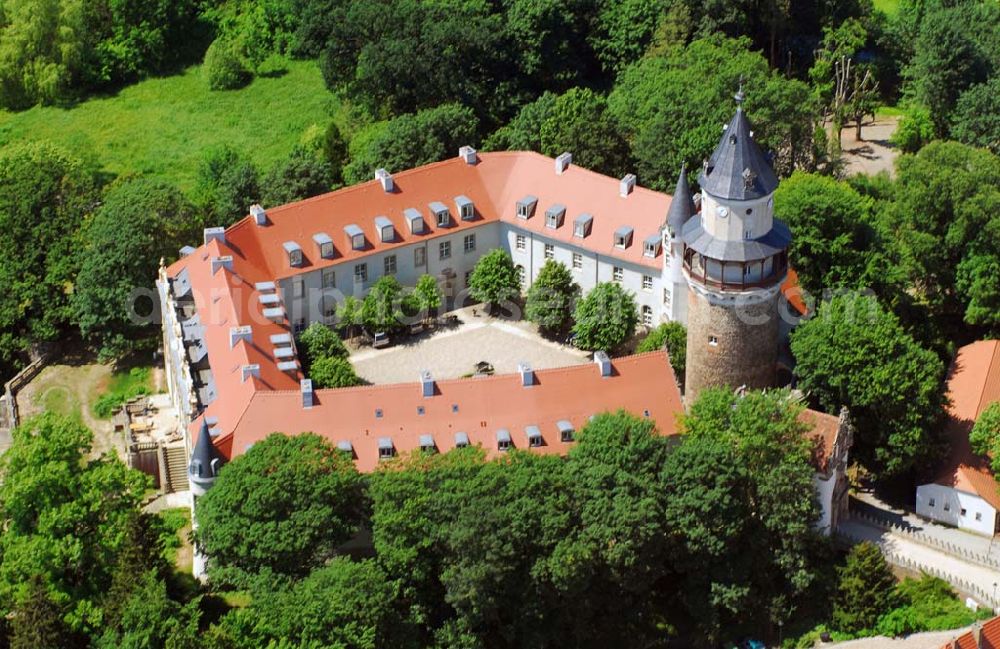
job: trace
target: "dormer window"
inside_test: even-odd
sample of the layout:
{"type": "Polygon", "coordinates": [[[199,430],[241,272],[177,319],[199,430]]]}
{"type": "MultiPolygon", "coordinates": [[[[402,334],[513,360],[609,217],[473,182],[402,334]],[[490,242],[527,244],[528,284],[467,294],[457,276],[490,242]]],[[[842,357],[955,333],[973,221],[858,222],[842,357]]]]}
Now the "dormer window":
{"type": "Polygon", "coordinates": [[[303,261],[303,253],[301,247],[296,243],[292,241],[288,241],[282,245],[288,256],[289,265],[293,267],[298,267],[302,265],[303,261]]]}
{"type": "Polygon", "coordinates": [[[317,246],[321,258],[328,259],[333,258],[334,254],[334,248],[332,239],[327,233],[318,233],[313,236],[313,239],[317,246]]]}
{"type": "Polygon", "coordinates": [[[574,429],[571,423],[566,420],[561,420],[557,422],[557,428],[559,429],[561,441],[565,443],[574,441],[574,429]]]}
{"type": "Polygon", "coordinates": [[[420,211],[415,208],[408,208],[404,210],[404,218],[406,219],[409,229],[412,234],[422,234],[424,231],[424,222],[420,211]]]}
{"type": "Polygon", "coordinates": [[[564,205],[560,204],[555,204],[548,209],[545,214],[546,220],[545,227],[552,229],[557,229],[562,225],[566,209],[564,205]]]}
{"type": "Polygon", "coordinates": [[[379,459],[384,460],[391,459],[395,454],[395,449],[393,444],[391,438],[380,438],[378,442],[379,454],[379,459]]]}
{"type": "Polygon", "coordinates": [[[436,452],[437,449],[432,435],[428,434],[425,434],[420,436],[419,440],[420,444],[420,451],[427,453],[431,453],[436,452]]]}
{"type": "Polygon", "coordinates": [[[447,207],[441,202],[436,201],[429,204],[429,208],[434,216],[437,227],[448,227],[451,223],[451,216],[447,207]]]}
{"type": "Polygon", "coordinates": [[[621,249],[625,249],[631,244],[633,231],[631,227],[625,226],[615,231],[614,236],[614,247],[621,249]]]}
{"type": "Polygon", "coordinates": [[[543,439],[540,430],[536,425],[526,426],[525,431],[529,447],[535,448],[543,446],[543,439]]]}
{"type": "Polygon", "coordinates": [[[496,434],[498,452],[507,452],[512,446],[512,442],[510,434],[507,429],[500,429],[496,434]]]}
{"type": "Polygon", "coordinates": [[[461,219],[464,220],[473,220],[475,217],[475,210],[473,201],[464,195],[461,195],[455,198],[455,203],[461,219]]]}
{"type": "Polygon", "coordinates": [[[385,216],[377,216],[374,221],[376,230],[378,236],[378,240],[382,242],[393,242],[395,239],[394,227],[391,221],[385,216]]]}
{"type": "Polygon", "coordinates": [[[574,224],[574,229],[573,236],[579,238],[584,238],[589,235],[592,227],[593,219],[592,215],[585,213],[575,219],[574,224]]]}
{"type": "Polygon", "coordinates": [[[467,433],[463,432],[457,432],[455,435],[455,444],[456,448],[463,448],[469,446],[469,439],[467,433]]]}
{"type": "Polygon", "coordinates": [[[656,234],[657,235],[652,235],[646,238],[644,242],[643,253],[644,256],[650,258],[654,258],[660,253],[661,241],[660,235],[656,234]]]}
{"type": "Polygon", "coordinates": [[[348,242],[350,246],[353,250],[363,250],[365,246],[365,239],[364,234],[361,228],[355,224],[352,224],[345,226],[344,230],[347,236],[348,242]]]}
{"type": "Polygon", "coordinates": [[[532,195],[527,195],[517,202],[516,206],[517,208],[517,217],[521,219],[529,219],[534,213],[538,198],[532,195]]]}

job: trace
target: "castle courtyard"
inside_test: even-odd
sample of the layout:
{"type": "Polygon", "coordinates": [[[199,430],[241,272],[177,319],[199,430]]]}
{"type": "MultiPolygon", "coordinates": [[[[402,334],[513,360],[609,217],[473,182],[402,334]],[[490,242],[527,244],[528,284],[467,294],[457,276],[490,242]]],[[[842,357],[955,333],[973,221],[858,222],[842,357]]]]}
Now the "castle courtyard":
{"type": "Polygon", "coordinates": [[[384,384],[416,381],[421,370],[429,370],[434,378],[439,380],[458,378],[474,373],[476,363],[482,361],[490,363],[498,374],[515,372],[519,362],[528,362],[535,370],[568,366],[589,362],[592,357],[586,352],[548,340],[539,335],[534,326],[527,322],[496,319],[485,316],[480,308],[475,316],[470,308],[454,312],[460,319],[460,324],[451,329],[443,328],[411,338],[400,338],[393,346],[383,349],[364,347],[350,356],[358,376],[374,384],[384,384]]]}

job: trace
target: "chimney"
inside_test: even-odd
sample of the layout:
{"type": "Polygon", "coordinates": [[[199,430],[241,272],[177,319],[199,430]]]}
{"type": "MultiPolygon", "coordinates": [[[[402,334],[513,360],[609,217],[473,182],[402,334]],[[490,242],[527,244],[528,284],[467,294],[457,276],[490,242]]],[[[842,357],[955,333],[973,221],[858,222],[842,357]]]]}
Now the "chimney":
{"type": "Polygon", "coordinates": [[[302,404],[305,409],[310,409],[314,404],[314,398],[313,383],[311,379],[300,379],[300,390],[302,397],[302,404]]]}
{"type": "Polygon", "coordinates": [[[607,377],[611,376],[612,370],[612,366],[611,361],[607,353],[603,351],[596,351],[594,354],[594,362],[598,366],[602,377],[607,377]]]}
{"type": "Polygon", "coordinates": [[[529,363],[525,362],[519,362],[517,366],[517,370],[520,376],[522,387],[529,387],[535,384],[535,380],[534,373],[529,363]]]}
{"type": "Polygon", "coordinates": [[[434,396],[435,388],[435,383],[429,370],[422,370],[420,373],[420,378],[422,393],[422,397],[430,397],[434,396]]]}
{"type": "Polygon", "coordinates": [[[383,189],[386,193],[390,193],[394,191],[394,182],[392,177],[387,170],[383,168],[380,168],[375,171],[375,179],[380,181],[383,189]]]}
{"type": "Polygon", "coordinates": [[[977,648],[983,648],[984,646],[982,639],[982,626],[980,622],[975,622],[970,630],[977,648]]]}
{"type": "Polygon", "coordinates": [[[225,231],[225,227],[217,226],[219,227],[205,228],[204,231],[204,241],[205,245],[209,244],[211,241],[216,240],[220,242],[220,244],[225,244],[226,240],[225,231]]]}
{"type": "Polygon", "coordinates": [[[564,152],[555,159],[555,171],[557,175],[562,175],[566,170],[572,161],[572,154],[568,152],[564,152]]]}
{"type": "Polygon", "coordinates": [[[470,146],[462,146],[459,150],[459,157],[463,159],[466,164],[473,165],[478,163],[477,150],[470,146]]]}
{"type": "Polygon", "coordinates": [[[252,341],[252,328],[249,326],[240,326],[236,327],[231,327],[229,336],[230,342],[230,347],[234,348],[239,341],[244,341],[249,345],[252,341]]]}
{"type": "Polygon", "coordinates": [[[626,197],[631,194],[635,187],[637,178],[635,174],[629,173],[620,180],[620,186],[619,193],[621,197],[626,197]]]}
{"type": "Polygon", "coordinates": [[[211,272],[214,276],[219,269],[225,269],[231,272],[233,270],[232,266],[233,256],[228,256],[213,257],[211,260],[211,272]]]}
{"type": "Polygon", "coordinates": [[[260,378],[260,364],[248,364],[242,366],[242,382],[246,382],[250,377],[260,378]]]}
{"type": "Polygon", "coordinates": [[[254,204],[249,207],[250,214],[255,220],[256,225],[261,226],[267,225],[268,221],[266,213],[260,204],[254,204]]]}

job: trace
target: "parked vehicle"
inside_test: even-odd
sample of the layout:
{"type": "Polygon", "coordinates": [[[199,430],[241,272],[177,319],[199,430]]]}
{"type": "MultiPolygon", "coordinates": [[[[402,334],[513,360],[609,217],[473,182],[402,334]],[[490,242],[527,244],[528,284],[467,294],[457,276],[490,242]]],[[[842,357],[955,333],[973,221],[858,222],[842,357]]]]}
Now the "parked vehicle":
{"type": "Polygon", "coordinates": [[[387,332],[375,332],[372,339],[372,346],[375,348],[382,348],[390,346],[392,343],[390,336],[387,332]]]}

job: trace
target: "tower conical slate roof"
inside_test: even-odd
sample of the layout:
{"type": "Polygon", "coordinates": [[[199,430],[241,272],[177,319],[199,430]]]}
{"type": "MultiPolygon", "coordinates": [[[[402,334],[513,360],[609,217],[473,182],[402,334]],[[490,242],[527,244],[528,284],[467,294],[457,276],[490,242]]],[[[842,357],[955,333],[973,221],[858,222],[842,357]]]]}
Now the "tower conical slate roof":
{"type": "Polygon", "coordinates": [[[682,166],[678,180],[667,215],[667,225],[674,232],[680,234],[684,225],[695,213],[695,207],[690,187],[687,178],[686,171],[686,167],[682,166]]]}
{"type": "Polygon", "coordinates": [[[735,97],[737,104],[737,111],[723,132],[723,136],[699,177],[699,184],[704,191],[716,197],[729,200],[755,200],[771,193],[778,187],[778,180],[767,158],[753,139],[751,125],[742,109],[745,96],[741,88],[735,97]]]}
{"type": "Polygon", "coordinates": [[[215,473],[212,461],[218,457],[210,434],[207,422],[203,419],[197,440],[191,454],[191,458],[188,468],[189,476],[193,479],[207,481],[215,478],[215,473]]]}

